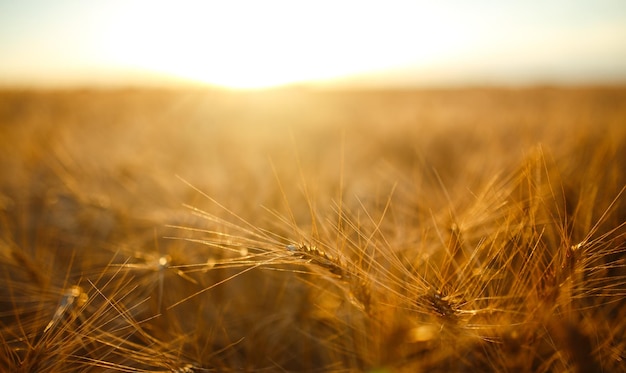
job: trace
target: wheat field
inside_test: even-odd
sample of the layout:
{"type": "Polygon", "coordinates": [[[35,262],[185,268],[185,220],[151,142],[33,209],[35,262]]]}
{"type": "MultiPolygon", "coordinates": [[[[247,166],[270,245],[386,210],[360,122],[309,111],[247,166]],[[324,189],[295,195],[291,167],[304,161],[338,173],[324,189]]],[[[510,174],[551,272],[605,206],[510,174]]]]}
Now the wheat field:
{"type": "Polygon", "coordinates": [[[534,88],[482,88],[391,91],[319,91],[295,88],[253,92],[206,90],[3,90],[0,94],[0,366],[10,372],[199,372],[222,371],[393,372],[626,372],[626,90],[622,87],[538,87],[534,88]]]}

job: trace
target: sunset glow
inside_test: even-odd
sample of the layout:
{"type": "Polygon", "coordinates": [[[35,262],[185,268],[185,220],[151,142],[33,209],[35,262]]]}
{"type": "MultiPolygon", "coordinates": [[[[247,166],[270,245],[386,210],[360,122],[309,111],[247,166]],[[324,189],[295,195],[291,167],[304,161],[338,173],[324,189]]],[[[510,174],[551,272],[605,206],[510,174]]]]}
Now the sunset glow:
{"type": "Polygon", "coordinates": [[[332,78],[417,62],[430,62],[445,53],[460,48],[468,35],[457,35],[456,29],[439,24],[418,14],[433,14],[437,9],[422,7],[422,12],[410,7],[397,13],[393,7],[383,8],[353,3],[327,4],[304,7],[293,2],[273,2],[267,3],[230,2],[217,6],[212,3],[189,4],[179,11],[186,13],[184,18],[171,17],[172,8],[147,3],[126,9],[124,15],[107,35],[105,45],[109,57],[119,64],[147,68],[185,78],[229,87],[246,88],[264,87],[296,82],[332,78]],[[137,19],[142,19],[141,30],[137,30],[137,19]]]}
{"type": "Polygon", "coordinates": [[[295,83],[325,82],[354,77],[376,81],[436,84],[486,80],[579,79],[609,79],[626,76],[626,8],[621,2],[607,0],[569,5],[563,2],[516,5],[496,5],[488,3],[396,1],[382,3],[349,1],[292,2],[275,0],[263,2],[237,1],[222,2],[185,1],[170,3],[139,0],[87,4],[66,0],[50,5],[37,0],[0,5],[0,84],[36,79],[40,81],[105,81],[117,79],[140,82],[160,76],[233,88],[260,88],[295,83]]]}

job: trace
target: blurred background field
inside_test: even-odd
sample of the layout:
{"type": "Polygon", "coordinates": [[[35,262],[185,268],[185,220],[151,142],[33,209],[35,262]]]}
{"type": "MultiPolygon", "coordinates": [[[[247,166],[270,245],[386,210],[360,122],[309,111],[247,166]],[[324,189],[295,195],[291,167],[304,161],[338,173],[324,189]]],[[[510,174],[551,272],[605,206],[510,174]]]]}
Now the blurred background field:
{"type": "Polygon", "coordinates": [[[388,371],[421,369],[447,371],[516,369],[540,371],[583,371],[585,367],[621,370],[626,348],[619,331],[624,331],[624,244],[625,201],[618,195],[626,183],[626,90],[621,87],[539,87],[408,90],[318,90],[295,88],[242,92],[209,89],[9,90],[0,91],[0,212],[2,263],[2,363],[15,369],[204,371],[214,369],[388,371]],[[519,268],[515,259],[502,262],[492,276],[483,261],[474,268],[459,258],[450,240],[460,228],[463,255],[489,255],[510,245],[511,254],[541,251],[519,268]],[[577,244],[590,249],[566,273],[562,255],[577,244]],[[573,291],[564,296],[542,298],[529,290],[540,286],[564,289],[571,279],[573,291]],[[289,245],[297,251],[315,245],[328,256],[305,253],[289,257],[289,245]],[[503,281],[489,294],[487,284],[508,276],[516,285],[503,281]],[[477,273],[483,280],[461,280],[459,273],[477,273]],[[521,310],[523,304],[542,304],[541,298],[552,306],[521,310]],[[558,274],[552,286],[544,283],[552,268],[558,274]],[[589,359],[589,365],[573,358],[577,353],[589,359]]]}
{"type": "MultiPolygon", "coordinates": [[[[622,164],[626,94],[622,88],[538,88],[534,89],[488,89],[401,91],[342,91],[278,90],[266,92],[232,92],[203,90],[23,91],[2,93],[2,158],[6,203],[23,204],[29,195],[57,199],[49,193],[71,194],[77,201],[106,206],[133,216],[150,216],[188,202],[189,188],[177,179],[177,175],[239,213],[255,215],[260,205],[273,208],[282,203],[278,190],[279,182],[291,201],[301,200],[303,182],[323,206],[342,196],[384,200],[395,183],[406,197],[426,193],[429,203],[447,204],[442,189],[455,198],[467,199],[499,173],[510,172],[539,146],[573,178],[597,182],[606,170],[600,164],[622,164]],[[596,175],[580,175],[575,167],[597,161],[596,175]]],[[[618,189],[621,175],[615,175],[608,188],[618,189]]]]}
{"type": "Polygon", "coordinates": [[[406,182],[424,184],[426,188],[459,188],[471,191],[495,173],[509,171],[538,146],[542,146],[555,161],[572,167],[581,161],[590,162],[601,153],[604,161],[620,163],[624,128],[625,94],[623,88],[557,88],[384,91],[324,91],[289,89],[255,92],[240,92],[204,90],[133,90],[3,91],[1,100],[3,168],[5,184],[21,188],[36,175],[42,175],[47,188],[68,188],[84,198],[101,199],[110,205],[133,209],[145,202],[150,211],[157,206],[178,206],[182,198],[175,193],[188,188],[174,177],[178,175],[217,199],[252,207],[270,201],[278,185],[272,166],[286,191],[298,190],[302,173],[310,188],[329,187],[318,194],[336,197],[342,172],[347,196],[358,195],[387,194],[382,185],[406,182]],[[146,196],[147,201],[132,197],[131,201],[124,200],[129,194],[146,196]],[[150,201],[159,195],[164,201],[150,201]],[[436,172],[442,182],[433,179],[436,172]]]}

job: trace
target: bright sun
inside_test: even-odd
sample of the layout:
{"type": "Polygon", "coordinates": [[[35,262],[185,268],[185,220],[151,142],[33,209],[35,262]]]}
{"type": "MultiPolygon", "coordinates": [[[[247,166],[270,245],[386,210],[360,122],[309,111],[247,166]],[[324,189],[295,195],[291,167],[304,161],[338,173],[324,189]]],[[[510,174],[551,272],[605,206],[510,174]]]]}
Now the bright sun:
{"type": "Polygon", "coordinates": [[[108,58],[118,65],[149,70],[230,88],[260,88],[307,81],[329,79],[428,59],[451,40],[451,34],[442,28],[434,39],[432,29],[437,26],[424,17],[419,17],[423,12],[412,12],[407,9],[396,9],[386,4],[375,6],[359,2],[312,2],[272,1],[184,2],[168,5],[145,1],[124,4],[122,16],[116,15],[115,23],[107,32],[103,41],[108,58]]]}

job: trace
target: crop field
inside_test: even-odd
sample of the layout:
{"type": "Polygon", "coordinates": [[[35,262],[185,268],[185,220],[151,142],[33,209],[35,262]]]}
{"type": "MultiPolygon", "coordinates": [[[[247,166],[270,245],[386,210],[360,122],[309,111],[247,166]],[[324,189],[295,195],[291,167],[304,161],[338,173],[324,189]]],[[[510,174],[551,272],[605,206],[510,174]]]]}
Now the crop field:
{"type": "Polygon", "coordinates": [[[320,91],[295,88],[245,92],[195,89],[27,90],[0,90],[0,367],[10,372],[209,372],[213,371],[400,372],[617,372],[626,370],[626,87],[536,87],[369,91],[320,91]]]}

